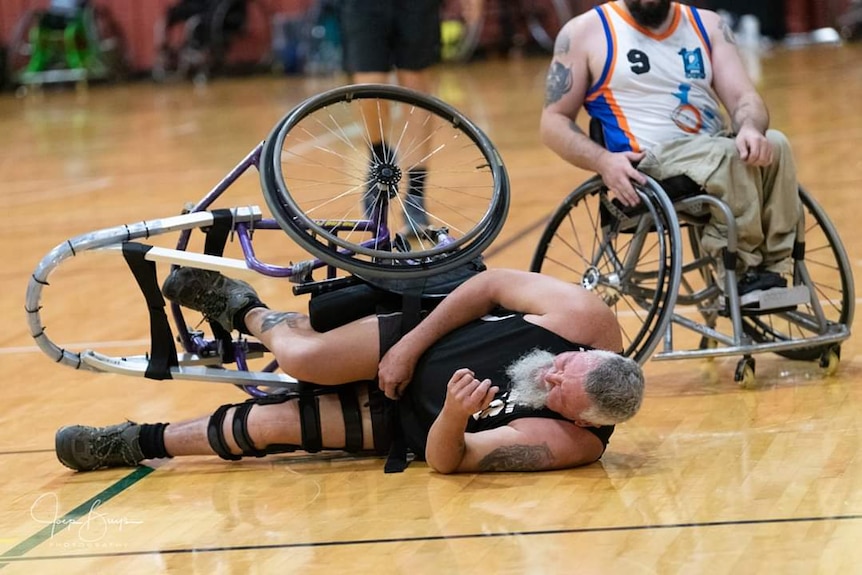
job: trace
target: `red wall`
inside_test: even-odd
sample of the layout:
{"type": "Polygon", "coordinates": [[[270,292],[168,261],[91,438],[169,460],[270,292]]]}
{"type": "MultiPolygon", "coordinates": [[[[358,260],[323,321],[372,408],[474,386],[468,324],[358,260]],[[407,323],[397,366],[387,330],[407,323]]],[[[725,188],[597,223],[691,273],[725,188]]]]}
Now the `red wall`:
{"type": "MultiPolygon", "coordinates": [[[[177,0],[92,0],[94,4],[106,8],[117,22],[125,35],[128,60],[133,71],[150,70],[154,55],[154,26],[165,12],[166,8],[177,0]]],[[[849,4],[850,0],[785,0],[788,32],[800,32],[833,24],[828,21],[838,16],[849,4]]],[[[0,44],[7,44],[17,21],[27,10],[44,8],[49,0],[0,0],[0,44]]],[[[307,10],[315,0],[252,0],[259,3],[270,16],[279,13],[297,14],[307,10]]],[[[238,45],[239,52],[251,52],[261,50],[261,40],[270,38],[268,32],[261,34],[261,29],[265,24],[258,11],[256,16],[250,18],[249,38],[244,46],[238,45]],[[254,45],[255,38],[259,44],[254,45]]],[[[584,11],[602,0],[570,0],[577,11],[584,11]]],[[[691,3],[709,5],[708,1],[691,3]]]]}
{"type": "MultiPolygon", "coordinates": [[[[154,55],[154,28],[157,21],[163,17],[167,7],[173,4],[176,0],[92,0],[93,5],[104,7],[115,19],[123,32],[127,46],[127,56],[132,70],[150,70],[154,55]]],[[[18,20],[29,10],[42,9],[49,4],[49,0],[0,0],[0,44],[6,45],[18,20]]],[[[313,0],[254,0],[269,14],[285,13],[296,14],[302,12],[312,5],[313,0]]],[[[261,38],[260,29],[264,24],[259,12],[255,12],[255,16],[249,19],[250,26],[249,35],[261,38]]],[[[269,37],[268,31],[264,36],[269,37]]]]}

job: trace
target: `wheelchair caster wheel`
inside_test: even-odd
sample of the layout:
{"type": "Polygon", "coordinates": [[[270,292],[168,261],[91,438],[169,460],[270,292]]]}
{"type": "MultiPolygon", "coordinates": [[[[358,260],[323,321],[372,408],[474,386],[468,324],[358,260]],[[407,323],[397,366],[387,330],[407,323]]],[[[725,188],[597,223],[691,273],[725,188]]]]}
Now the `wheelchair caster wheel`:
{"type": "Polygon", "coordinates": [[[756,383],[755,376],[755,360],[751,357],[745,357],[738,362],[735,372],[734,380],[742,389],[753,389],[756,383]]]}
{"type": "Polygon", "coordinates": [[[840,346],[835,346],[827,348],[821,355],[819,361],[819,366],[823,369],[824,375],[831,376],[836,373],[840,360],[840,346]]]}

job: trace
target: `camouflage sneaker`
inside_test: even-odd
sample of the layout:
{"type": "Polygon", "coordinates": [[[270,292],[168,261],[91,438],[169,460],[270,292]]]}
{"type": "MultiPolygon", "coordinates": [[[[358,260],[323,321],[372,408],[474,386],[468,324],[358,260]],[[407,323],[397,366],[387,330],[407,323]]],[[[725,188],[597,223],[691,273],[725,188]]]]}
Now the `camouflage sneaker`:
{"type": "Polygon", "coordinates": [[[66,426],[58,430],[55,437],[55,451],[60,462],[68,468],[78,471],[89,471],[109,467],[133,467],[138,465],[144,458],[139,445],[140,425],[128,421],[121,424],[98,428],[78,425],[66,426]]]}
{"type": "Polygon", "coordinates": [[[234,329],[233,320],[237,312],[254,302],[260,301],[254,289],[246,282],[229,278],[217,272],[195,268],[178,268],[172,272],[165,281],[162,288],[163,295],[169,300],[185,307],[201,312],[206,318],[217,322],[229,332],[234,329]]]}

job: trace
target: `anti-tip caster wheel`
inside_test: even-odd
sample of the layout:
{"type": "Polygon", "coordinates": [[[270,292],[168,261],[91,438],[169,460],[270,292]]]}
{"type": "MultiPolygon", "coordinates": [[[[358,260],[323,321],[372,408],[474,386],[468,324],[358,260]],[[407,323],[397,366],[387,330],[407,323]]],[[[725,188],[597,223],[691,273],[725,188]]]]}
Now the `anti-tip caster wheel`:
{"type": "Polygon", "coordinates": [[[755,359],[749,356],[746,356],[739,361],[735,371],[734,380],[742,389],[753,389],[756,383],[755,374],[755,359]]]}

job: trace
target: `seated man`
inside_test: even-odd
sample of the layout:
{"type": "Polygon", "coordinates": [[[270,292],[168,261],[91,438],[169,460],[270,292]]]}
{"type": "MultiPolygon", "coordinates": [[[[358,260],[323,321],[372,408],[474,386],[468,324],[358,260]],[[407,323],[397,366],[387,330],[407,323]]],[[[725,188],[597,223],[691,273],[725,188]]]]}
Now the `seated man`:
{"type": "Polygon", "coordinates": [[[296,450],[342,449],[387,452],[394,437],[400,437],[417,456],[441,473],[501,470],[538,470],[568,468],[599,460],[616,423],[630,419],[641,406],[644,382],[639,364],[614,352],[622,348],[620,330],[613,312],[596,296],[578,286],[538,274],[508,270],[490,270],[475,275],[454,290],[412,330],[401,336],[399,313],[366,317],[322,333],[312,330],[306,315],[269,311],[249,285],[214,272],[184,267],[171,273],[162,288],[166,298],[198,311],[227,328],[254,335],[273,353],[281,368],[300,380],[326,386],[340,385],[338,393],[316,393],[310,402],[291,394],[220,407],[214,414],[181,423],[141,425],[129,422],[103,428],[72,426],[61,428],[56,435],[56,452],[62,464],[79,471],[118,466],[133,466],[145,459],[208,454],[230,459],[296,450]],[[381,389],[392,401],[384,411],[381,389]]]}
{"type": "MultiPolygon", "coordinates": [[[[614,197],[629,207],[640,202],[631,182],[646,183],[642,171],[659,181],[686,176],[701,188],[729,205],[737,224],[739,290],[743,305],[755,302],[763,290],[784,288],[792,268],[791,256],[800,209],[795,167],[788,141],[779,131],[767,130],[770,116],[748,77],[735,47],[733,33],[716,13],[664,0],[617,0],[599,6],[569,21],[559,33],[547,78],[545,104],[541,120],[541,132],[544,143],[564,159],[578,167],[599,173],[614,197]],[[605,149],[591,140],[575,123],[581,107],[602,125],[605,149]],[[729,111],[733,134],[726,131],[721,103],[729,111]]],[[[723,251],[727,244],[727,227],[715,213],[703,231],[703,248],[719,264],[719,274],[723,276],[723,251]]]]}

